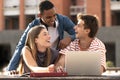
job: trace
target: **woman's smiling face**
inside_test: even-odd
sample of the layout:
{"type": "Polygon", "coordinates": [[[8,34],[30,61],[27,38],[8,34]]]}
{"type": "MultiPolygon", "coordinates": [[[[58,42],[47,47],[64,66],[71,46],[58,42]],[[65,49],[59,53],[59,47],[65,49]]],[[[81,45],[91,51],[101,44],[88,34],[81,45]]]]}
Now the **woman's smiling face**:
{"type": "Polygon", "coordinates": [[[48,29],[42,29],[42,30],[39,34],[37,38],[35,38],[35,42],[37,45],[38,46],[42,46],[47,48],[51,46],[50,40],[50,36],[47,30],[48,29]]]}

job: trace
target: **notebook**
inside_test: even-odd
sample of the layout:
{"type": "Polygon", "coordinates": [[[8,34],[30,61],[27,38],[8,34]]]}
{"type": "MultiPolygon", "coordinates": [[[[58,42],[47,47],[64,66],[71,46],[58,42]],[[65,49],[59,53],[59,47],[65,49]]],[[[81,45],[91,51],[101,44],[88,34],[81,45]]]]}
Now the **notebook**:
{"type": "Polygon", "coordinates": [[[101,75],[101,70],[100,69],[101,65],[100,56],[100,52],[96,52],[84,51],[68,51],[65,58],[65,69],[69,76],[70,75],[101,75]]]}
{"type": "Polygon", "coordinates": [[[56,73],[58,72],[48,73],[41,73],[35,72],[31,72],[30,75],[30,77],[63,77],[67,76],[67,73],[66,72],[62,72],[56,73]]]}

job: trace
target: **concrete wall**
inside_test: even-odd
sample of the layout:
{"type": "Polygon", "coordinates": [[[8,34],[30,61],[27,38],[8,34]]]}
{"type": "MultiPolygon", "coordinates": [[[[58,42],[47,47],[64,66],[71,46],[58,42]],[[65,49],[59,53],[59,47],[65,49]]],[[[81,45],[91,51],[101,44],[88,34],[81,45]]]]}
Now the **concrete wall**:
{"type": "MultiPolygon", "coordinates": [[[[120,26],[118,27],[110,27],[108,28],[104,27],[100,28],[98,33],[97,36],[99,38],[105,43],[115,43],[115,56],[116,66],[119,66],[120,68],[120,26]]],[[[109,54],[109,53],[108,52],[108,54],[109,54]]]]}
{"type": "MultiPolygon", "coordinates": [[[[0,45],[2,45],[6,44],[10,45],[11,49],[10,47],[11,51],[11,52],[7,53],[10,54],[10,57],[13,55],[15,48],[23,32],[24,31],[14,30],[7,30],[5,31],[1,31],[0,34],[0,45]]],[[[5,52],[5,54],[6,54],[6,53],[5,52]]]]}
{"type": "MultiPolygon", "coordinates": [[[[115,54],[114,52],[115,56],[116,66],[119,66],[120,68],[120,53],[119,55],[120,51],[120,40],[119,42],[120,38],[120,27],[111,27],[105,28],[107,27],[101,27],[98,32],[97,37],[105,43],[115,43],[115,54]]],[[[13,54],[16,46],[23,32],[24,31],[14,30],[10,30],[8,31],[4,31],[0,32],[0,44],[10,44],[11,49],[10,56],[10,58],[13,54]]],[[[68,35],[66,34],[65,34],[66,36],[68,35]]]]}

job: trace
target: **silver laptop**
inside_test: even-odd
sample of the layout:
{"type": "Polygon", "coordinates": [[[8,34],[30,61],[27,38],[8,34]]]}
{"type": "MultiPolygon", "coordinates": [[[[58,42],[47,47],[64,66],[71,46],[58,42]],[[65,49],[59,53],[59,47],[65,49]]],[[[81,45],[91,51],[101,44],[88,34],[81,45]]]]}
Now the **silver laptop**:
{"type": "Polygon", "coordinates": [[[68,51],[65,59],[65,69],[69,76],[70,75],[101,75],[101,71],[100,68],[101,64],[100,57],[100,53],[98,52],[82,51],[68,51]]]}

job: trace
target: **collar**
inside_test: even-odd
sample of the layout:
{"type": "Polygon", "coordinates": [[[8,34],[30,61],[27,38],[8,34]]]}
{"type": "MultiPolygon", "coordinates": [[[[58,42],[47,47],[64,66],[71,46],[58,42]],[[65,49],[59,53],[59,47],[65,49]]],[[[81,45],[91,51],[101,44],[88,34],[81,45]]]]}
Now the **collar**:
{"type": "MultiPolygon", "coordinates": [[[[40,23],[46,26],[47,30],[49,26],[50,25],[48,25],[42,21],[41,17],[40,19],[40,23]]],[[[56,28],[56,23],[55,21],[53,27],[56,28]]]]}

